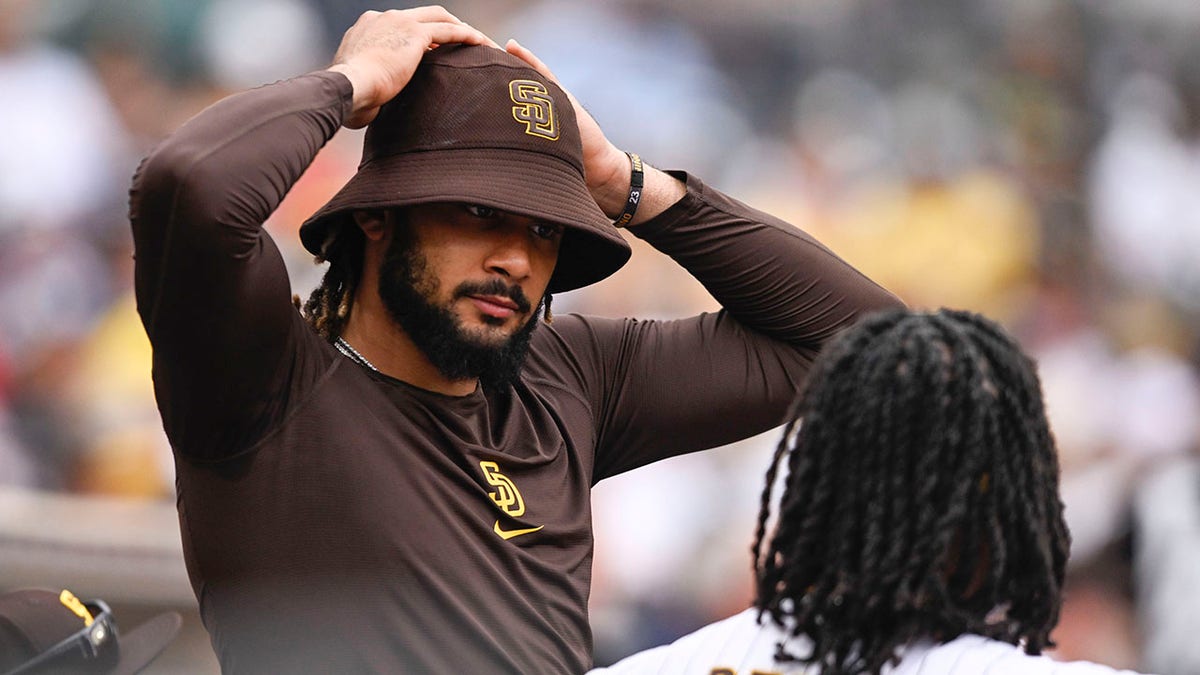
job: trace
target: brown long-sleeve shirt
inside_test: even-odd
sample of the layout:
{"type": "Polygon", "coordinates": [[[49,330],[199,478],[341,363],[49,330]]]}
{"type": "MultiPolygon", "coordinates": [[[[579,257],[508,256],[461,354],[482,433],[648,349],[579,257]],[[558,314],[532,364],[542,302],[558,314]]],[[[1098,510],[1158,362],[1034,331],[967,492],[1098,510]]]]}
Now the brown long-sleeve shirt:
{"type": "Polygon", "coordinates": [[[295,311],[282,257],[261,225],[342,122],[352,95],[345,77],[328,72],[311,74],[230,97],[199,114],[153,152],[135,174],[131,198],[138,308],[153,346],[157,401],[176,456],[179,514],[188,570],[213,645],[226,672],[573,673],[591,664],[591,636],[587,618],[592,552],[590,489],[599,480],[657,460],[730,442],[778,425],[823,342],[864,313],[899,302],[805,234],[687,177],[688,195],[635,232],[697,276],[722,304],[723,311],[675,321],[646,321],[562,315],[536,329],[521,377],[507,389],[455,398],[420,389],[355,364],[315,334],[295,311]]]}

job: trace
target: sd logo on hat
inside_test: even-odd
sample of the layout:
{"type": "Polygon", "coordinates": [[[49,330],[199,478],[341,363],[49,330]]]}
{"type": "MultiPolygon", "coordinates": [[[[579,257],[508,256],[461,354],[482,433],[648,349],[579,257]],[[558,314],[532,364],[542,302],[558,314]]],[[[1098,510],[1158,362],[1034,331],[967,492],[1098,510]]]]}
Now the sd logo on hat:
{"type": "Polygon", "coordinates": [[[96,673],[127,675],[141,671],[174,639],[183,621],[176,612],[162,613],[120,637],[111,609],[101,600],[82,602],[66,589],[59,592],[43,589],[22,589],[0,595],[0,675],[44,673],[96,673]]]}

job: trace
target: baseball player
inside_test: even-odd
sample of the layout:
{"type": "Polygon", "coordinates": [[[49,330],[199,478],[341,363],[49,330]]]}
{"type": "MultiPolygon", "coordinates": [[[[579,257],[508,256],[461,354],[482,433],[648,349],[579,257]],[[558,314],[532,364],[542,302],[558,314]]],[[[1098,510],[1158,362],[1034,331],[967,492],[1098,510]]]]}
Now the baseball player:
{"type": "Polygon", "coordinates": [[[131,196],[138,308],[153,347],[156,399],[176,457],[179,514],[187,568],[212,643],[226,672],[572,673],[592,665],[588,607],[592,546],[589,495],[596,481],[663,458],[731,442],[777,425],[824,341],[868,312],[900,303],[801,231],[727,197],[688,174],[660,172],[615,147],[534,56],[513,42],[505,51],[440,7],[366,13],[347,31],[330,68],[232,96],[201,112],[153,151],[135,174],[131,196]],[[631,254],[614,221],[693,272],[725,309],[675,322],[549,315],[550,294],[589,285],[615,272],[631,254]],[[360,170],[300,231],[304,246],[330,265],[322,284],[297,313],[279,251],[261,225],[337,128],[368,125],[360,170]]]}
{"type": "Polygon", "coordinates": [[[999,326],[979,315],[949,310],[923,313],[897,309],[867,318],[826,348],[814,364],[808,385],[793,411],[767,475],[753,549],[757,591],[754,607],[666,645],[631,656],[596,674],[811,675],[1104,675],[1117,671],[1087,662],[1060,663],[1040,655],[1058,619],[1069,540],[1058,489],[1059,467],[1034,364],[999,326]],[[788,469],[771,539],[764,537],[771,514],[772,487],[781,464],[788,469]]]}

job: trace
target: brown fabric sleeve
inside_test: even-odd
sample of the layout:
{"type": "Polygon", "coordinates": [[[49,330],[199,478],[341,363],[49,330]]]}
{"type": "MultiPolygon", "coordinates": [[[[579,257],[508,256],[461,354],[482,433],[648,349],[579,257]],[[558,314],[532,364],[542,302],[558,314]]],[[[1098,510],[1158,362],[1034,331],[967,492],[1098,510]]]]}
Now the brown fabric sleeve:
{"type": "Polygon", "coordinates": [[[806,233],[777,218],[746,205],[681,172],[671,172],[689,187],[684,198],[654,219],[630,231],[675,260],[697,278],[725,309],[747,326],[814,354],[832,335],[855,322],[865,312],[902,305],[898,298],[882,288],[806,233]]]}
{"type": "Polygon", "coordinates": [[[351,103],[350,81],[337,73],[314,73],[231,96],[204,110],[163,142],[138,166],[130,192],[130,214],[135,246],[135,288],[139,313],[153,346],[155,390],[166,430],[177,450],[196,457],[211,458],[239,452],[257,441],[286,411],[294,366],[295,350],[288,348],[301,324],[292,303],[289,281],[280,252],[261,226],[328,139],[337,131],[351,103]]]}
{"type": "Polygon", "coordinates": [[[604,383],[593,400],[600,426],[594,480],[671,456],[725,444],[766,430],[780,423],[823,343],[871,311],[902,305],[900,301],[799,229],[730,198],[685,174],[674,174],[687,182],[688,194],[662,214],[632,231],[688,269],[723,306],[722,312],[677,321],[585,320],[581,325],[565,324],[560,329],[573,334],[571,340],[597,359],[586,377],[604,383]]]}

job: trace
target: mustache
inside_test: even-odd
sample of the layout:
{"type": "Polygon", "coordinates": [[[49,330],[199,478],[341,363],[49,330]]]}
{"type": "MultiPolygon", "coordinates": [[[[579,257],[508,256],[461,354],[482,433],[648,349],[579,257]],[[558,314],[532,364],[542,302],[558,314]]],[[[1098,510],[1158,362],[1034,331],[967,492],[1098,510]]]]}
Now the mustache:
{"type": "Polygon", "coordinates": [[[464,281],[455,288],[454,297],[459,298],[474,295],[491,295],[508,298],[516,304],[519,311],[526,314],[532,310],[532,304],[520,286],[507,284],[502,279],[494,278],[484,282],[464,281]]]}

